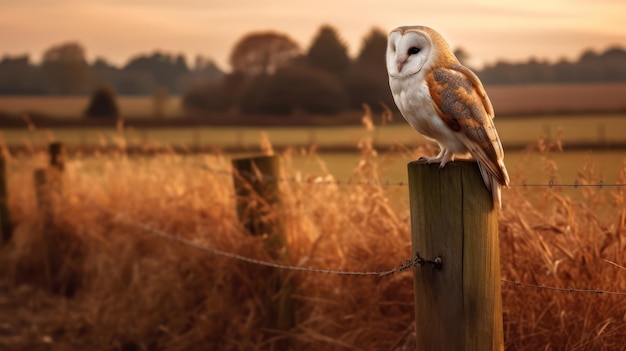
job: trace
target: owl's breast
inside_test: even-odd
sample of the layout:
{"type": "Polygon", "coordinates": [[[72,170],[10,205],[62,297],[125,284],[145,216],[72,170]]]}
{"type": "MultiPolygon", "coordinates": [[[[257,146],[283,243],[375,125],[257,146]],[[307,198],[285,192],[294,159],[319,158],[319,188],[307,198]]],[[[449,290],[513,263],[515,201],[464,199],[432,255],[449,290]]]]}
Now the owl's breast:
{"type": "Polygon", "coordinates": [[[420,80],[416,83],[414,79],[393,79],[390,83],[391,88],[395,102],[403,116],[412,127],[425,136],[433,139],[437,139],[440,128],[448,128],[437,114],[433,105],[429,90],[424,80],[420,80]]]}
{"type": "Polygon", "coordinates": [[[441,145],[449,149],[459,153],[465,152],[465,147],[459,140],[455,134],[458,133],[451,129],[437,113],[427,85],[424,79],[419,79],[416,75],[412,78],[406,79],[390,79],[390,85],[395,102],[403,116],[414,129],[427,138],[437,141],[441,145]]]}

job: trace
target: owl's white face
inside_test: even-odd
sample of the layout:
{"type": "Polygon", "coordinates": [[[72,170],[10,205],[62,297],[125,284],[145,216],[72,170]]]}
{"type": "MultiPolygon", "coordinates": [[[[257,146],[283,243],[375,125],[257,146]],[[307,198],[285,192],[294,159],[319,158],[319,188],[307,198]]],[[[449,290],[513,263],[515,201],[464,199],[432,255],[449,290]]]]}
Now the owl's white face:
{"type": "Polygon", "coordinates": [[[386,59],[387,68],[390,78],[402,79],[416,74],[422,71],[431,56],[431,52],[433,44],[429,36],[422,32],[418,31],[412,31],[406,32],[397,30],[390,33],[388,40],[386,59]]]}

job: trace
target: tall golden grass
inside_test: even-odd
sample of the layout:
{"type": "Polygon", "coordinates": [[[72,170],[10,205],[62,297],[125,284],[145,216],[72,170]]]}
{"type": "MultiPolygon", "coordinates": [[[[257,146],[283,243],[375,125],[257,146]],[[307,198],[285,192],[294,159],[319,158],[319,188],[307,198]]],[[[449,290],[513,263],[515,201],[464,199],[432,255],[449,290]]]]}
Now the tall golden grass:
{"type": "MultiPolygon", "coordinates": [[[[294,288],[296,326],[286,332],[269,329],[274,290],[266,280],[267,268],[212,254],[156,235],[131,222],[136,221],[206,246],[261,260],[272,260],[264,249],[263,238],[249,236],[237,221],[231,177],[225,172],[209,172],[196,166],[203,164],[217,170],[229,171],[229,160],[222,155],[191,158],[174,154],[132,159],[122,153],[86,159],[76,158],[67,164],[62,195],[55,207],[53,223],[44,223],[36,206],[32,175],[33,167],[45,161],[45,155],[12,160],[9,174],[10,206],[17,225],[11,243],[1,250],[1,273],[14,289],[29,283],[58,296],[46,309],[46,317],[32,316],[32,322],[60,349],[123,350],[269,350],[277,340],[286,340],[293,350],[414,350],[415,340],[412,273],[407,270],[385,278],[340,276],[308,272],[287,272],[294,288]]],[[[572,190],[576,196],[564,189],[515,187],[505,191],[499,220],[503,278],[528,283],[564,287],[626,291],[626,271],[605,261],[626,264],[626,188],[588,188],[572,190]]],[[[335,270],[380,271],[395,267],[411,256],[407,187],[318,184],[314,182],[280,182],[290,264],[335,270]]],[[[503,284],[504,338],[508,350],[626,350],[626,297],[553,291],[503,284]]],[[[360,142],[361,160],[353,172],[352,183],[378,178],[380,158],[369,139],[360,142]]],[[[285,178],[332,180],[321,161],[318,175],[302,174],[291,165],[290,151],[280,156],[285,178]]],[[[528,154],[528,162],[542,162],[548,177],[556,170],[550,159],[550,145],[540,144],[544,152],[528,154]]],[[[591,159],[586,159],[580,173],[580,184],[598,182],[591,159]]],[[[523,168],[515,171],[514,184],[524,182],[523,168]]],[[[626,162],[621,168],[619,183],[626,183],[626,162]]],[[[417,157],[425,150],[407,150],[417,157]]]]}

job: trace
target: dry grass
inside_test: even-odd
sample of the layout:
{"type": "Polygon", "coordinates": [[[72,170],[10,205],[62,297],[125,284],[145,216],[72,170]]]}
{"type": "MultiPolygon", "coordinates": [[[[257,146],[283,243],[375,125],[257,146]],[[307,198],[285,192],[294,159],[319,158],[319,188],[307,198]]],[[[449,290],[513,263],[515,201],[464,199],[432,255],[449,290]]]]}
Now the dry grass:
{"type": "MultiPolygon", "coordinates": [[[[303,272],[286,274],[293,287],[297,325],[287,332],[272,331],[272,300],[276,297],[266,268],[215,255],[159,237],[128,222],[126,216],[205,246],[269,261],[262,238],[247,235],[237,222],[231,177],[193,167],[198,163],[177,155],[131,160],[122,154],[93,160],[72,160],[66,169],[62,199],[51,224],[45,224],[37,210],[31,175],[34,164],[43,162],[43,158],[13,160],[9,178],[10,204],[17,225],[12,242],[1,251],[2,274],[10,287],[19,291],[27,284],[57,295],[34,294],[31,301],[43,301],[26,320],[32,325],[29,343],[0,343],[6,349],[35,349],[39,342],[58,350],[268,350],[287,338],[293,350],[412,350],[415,344],[412,277],[407,271],[385,278],[349,277],[303,272]]],[[[553,286],[626,291],[626,271],[602,260],[625,264],[626,189],[586,189],[577,201],[561,190],[512,188],[504,192],[504,209],[499,216],[503,278],[553,286]]],[[[398,265],[411,255],[406,188],[368,185],[316,185],[294,182],[281,182],[284,208],[279,213],[285,217],[290,264],[339,270],[382,271],[398,265]]],[[[506,348],[512,350],[626,350],[626,298],[615,296],[558,292],[502,285],[506,348]]],[[[362,160],[353,175],[353,181],[377,179],[379,157],[367,139],[361,143],[362,160]]],[[[230,162],[222,156],[207,156],[203,161],[213,169],[227,170],[230,162]]],[[[308,178],[291,167],[289,153],[282,156],[285,176],[308,178]]],[[[597,181],[590,159],[581,170],[581,180],[597,181]]],[[[541,155],[547,173],[555,171],[548,152],[541,155]]],[[[626,163],[619,180],[626,184],[626,163]]],[[[318,177],[329,178],[321,164],[318,177]]],[[[515,183],[524,180],[520,169],[515,183]]]]}
{"type": "MultiPolygon", "coordinates": [[[[624,263],[626,258],[624,253],[626,226],[625,192],[624,188],[607,191],[591,188],[571,191],[577,193],[574,200],[564,192],[546,188],[542,190],[517,188],[507,192],[509,206],[501,213],[500,222],[502,268],[503,279],[568,288],[626,291],[625,271],[609,264],[605,260],[624,263]]],[[[614,296],[558,292],[509,286],[503,285],[503,300],[506,343],[516,350],[625,350],[626,346],[623,342],[626,331],[626,303],[623,296],[614,296]]],[[[581,184],[598,182],[600,178],[594,175],[593,165],[590,159],[586,159],[580,175],[583,180],[581,184]]],[[[621,171],[620,184],[626,180],[626,162],[621,171]]],[[[548,159],[545,163],[547,173],[553,167],[548,159]]]]}

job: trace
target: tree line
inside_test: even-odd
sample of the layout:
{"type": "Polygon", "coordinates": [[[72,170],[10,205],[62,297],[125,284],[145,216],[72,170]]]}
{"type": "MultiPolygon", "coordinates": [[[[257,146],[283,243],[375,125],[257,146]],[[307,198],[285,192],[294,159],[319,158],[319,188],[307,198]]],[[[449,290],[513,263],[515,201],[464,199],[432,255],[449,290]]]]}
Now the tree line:
{"type": "Polygon", "coordinates": [[[516,64],[500,61],[492,65],[488,65],[476,72],[485,84],[517,84],[540,83],[587,83],[610,82],[626,82],[626,51],[621,47],[616,46],[607,49],[601,53],[597,53],[591,50],[584,51],[577,61],[570,61],[562,59],[552,64],[546,61],[542,61],[532,58],[525,62],[516,64]]]}
{"type": "Polygon", "coordinates": [[[128,63],[119,68],[98,57],[92,64],[87,62],[84,47],[78,42],[68,42],[50,47],[44,53],[41,64],[37,65],[32,63],[28,55],[4,56],[0,62],[0,95],[82,95],[89,94],[104,83],[121,95],[151,95],[164,90],[171,94],[181,94],[200,82],[210,82],[219,80],[224,74],[211,60],[197,56],[195,67],[190,68],[184,56],[156,51],[150,54],[138,55],[130,59],[128,63]]]}
{"type": "MultiPolygon", "coordinates": [[[[321,25],[309,46],[304,48],[286,34],[272,31],[249,33],[236,42],[229,57],[231,72],[225,73],[209,59],[198,57],[193,67],[189,66],[184,56],[160,52],[132,57],[123,67],[117,67],[100,58],[91,63],[86,61],[84,48],[78,43],[73,42],[56,45],[45,51],[41,64],[34,65],[27,56],[5,56],[0,62],[0,94],[30,94],[81,95],[88,94],[105,84],[108,90],[119,95],[182,95],[184,107],[191,113],[224,112],[263,114],[281,114],[306,113],[333,114],[346,109],[360,109],[365,102],[375,111],[394,106],[387,79],[385,64],[386,32],[374,27],[364,36],[357,55],[350,58],[347,45],[333,25],[321,25]]],[[[573,61],[561,60],[555,63],[533,59],[518,63],[500,61],[475,71],[486,85],[501,84],[616,82],[626,80],[626,50],[616,46],[599,53],[589,50],[573,61]]],[[[454,52],[461,62],[466,62],[469,54],[459,48],[454,52]]]]}
{"type": "Polygon", "coordinates": [[[354,60],[349,56],[347,46],[338,33],[336,29],[328,25],[322,25],[307,50],[302,50],[296,42],[285,34],[274,32],[257,32],[246,35],[235,44],[229,59],[233,71],[217,83],[208,83],[190,90],[185,96],[183,102],[188,109],[198,111],[231,111],[247,113],[272,114],[312,113],[333,114],[343,110],[359,108],[366,102],[375,110],[394,105],[388,86],[385,64],[386,33],[374,27],[364,38],[359,52],[354,60]]]}
{"type": "MultiPolygon", "coordinates": [[[[184,104],[188,109],[206,112],[242,111],[246,113],[289,114],[300,112],[331,114],[347,109],[355,109],[366,103],[373,109],[395,108],[389,88],[385,65],[386,33],[374,27],[363,39],[359,52],[355,58],[349,57],[347,46],[333,26],[325,25],[320,28],[307,49],[303,51],[297,43],[284,34],[273,32],[249,33],[236,43],[230,55],[230,64],[234,70],[220,81],[194,87],[184,96],[184,104]]],[[[626,81],[626,51],[619,47],[612,47],[600,54],[587,50],[577,61],[561,60],[554,64],[534,59],[519,63],[498,62],[475,71],[485,84],[574,83],[607,82],[626,81]]],[[[469,55],[461,48],[457,48],[454,52],[458,59],[467,65],[469,55]]]]}

